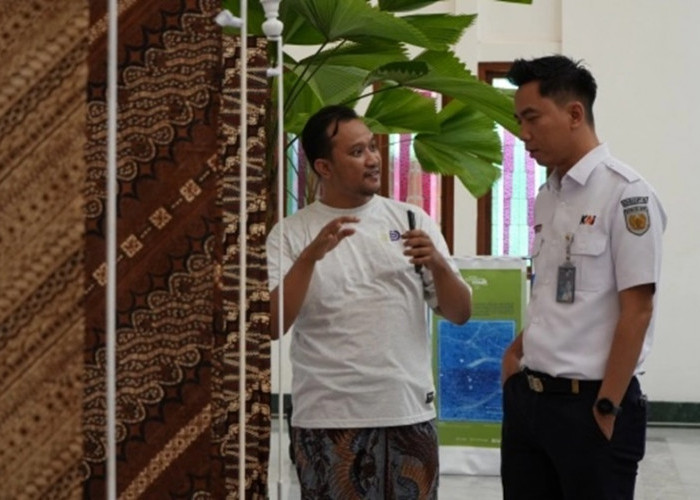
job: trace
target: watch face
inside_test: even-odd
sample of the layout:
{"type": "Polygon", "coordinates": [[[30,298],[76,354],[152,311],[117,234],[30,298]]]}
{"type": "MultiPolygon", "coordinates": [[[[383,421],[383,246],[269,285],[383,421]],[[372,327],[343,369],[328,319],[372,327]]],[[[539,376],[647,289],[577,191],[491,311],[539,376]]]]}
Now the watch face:
{"type": "Polygon", "coordinates": [[[596,407],[599,412],[604,415],[614,414],[616,415],[620,412],[620,408],[616,407],[615,406],[610,399],[606,398],[601,398],[596,403],[596,407]]]}
{"type": "Polygon", "coordinates": [[[613,407],[612,402],[608,399],[601,399],[597,401],[597,408],[601,414],[608,414],[612,413],[613,407]]]}

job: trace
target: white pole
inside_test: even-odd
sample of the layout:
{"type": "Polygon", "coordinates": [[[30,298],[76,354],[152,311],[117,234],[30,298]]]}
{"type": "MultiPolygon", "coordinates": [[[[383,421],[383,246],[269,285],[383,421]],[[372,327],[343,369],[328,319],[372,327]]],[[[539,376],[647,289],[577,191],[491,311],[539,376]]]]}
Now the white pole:
{"type": "Polygon", "coordinates": [[[117,473],[116,466],[116,276],[116,256],[117,234],[116,222],[117,192],[117,57],[118,50],[117,43],[118,17],[117,0],[108,0],[108,13],[109,17],[108,30],[107,107],[107,161],[106,182],[107,186],[106,205],[106,262],[107,268],[106,291],[106,304],[105,308],[106,318],[105,332],[106,338],[106,417],[107,422],[106,471],[106,499],[116,500],[117,473]]]}
{"type": "Polygon", "coordinates": [[[248,121],[247,117],[248,107],[247,91],[248,63],[247,24],[248,0],[240,0],[241,26],[241,60],[240,91],[241,95],[240,116],[240,188],[239,223],[239,330],[240,348],[239,383],[239,499],[245,499],[246,470],[246,402],[247,336],[246,320],[247,272],[247,170],[248,163],[247,156],[247,131],[248,121]]]}
{"type": "MultiPolygon", "coordinates": [[[[280,0],[260,0],[265,11],[266,19],[262,26],[263,31],[270,41],[275,41],[277,45],[275,68],[268,68],[268,77],[277,77],[277,179],[277,211],[279,215],[279,224],[281,238],[284,234],[284,188],[285,164],[284,147],[285,143],[284,124],[284,96],[283,73],[283,24],[278,17],[278,12],[280,0]]],[[[284,496],[283,485],[284,481],[283,466],[284,404],[282,361],[283,357],[284,299],[284,283],[281,275],[278,287],[278,330],[279,334],[278,343],[278,455],[278,500],[282,500],[284,496]]],[[[278,254],[278,268],[282,271],[282,244],[278,254]]]]}
{"type": "Polygon", "coordinates": [[[227,10],[221,11],[216,18],[216,22],[222,26],[240,28],[241,49],[240,66],[240,131],[239,135],[240,147],[240,180],[239,187],[240,191],[239,208],[239,297],[238,301],[239,315],[240,359],[239,368],[239,478],[238,499],[245,499],[246,467],[246,410],[246,336],[247,254],[247,127],[248,123],[247,116],[248,101],[247,96],[247,78],[248,74],[247,53],[247,17],[248,5],[247,0],[240,0],[240,18],[236,18],[227,10]]]}
{"type": "MultiPolygon", "coordinates": [[[[277,206],[279,216],[280,238],[284,236],[284,192],[285,164],[284,147],[285,143],[284,124],[284,99],[283,76],[283,42],[280,35],[277,39],[277,84],[278,96],[277,109],[278,123],[277,128],[278,132],[277,143],[277,175],[278,179],[277,206]]],[[[278,439],[279,446],[278,463],[279,476],[278,483],[278,499],[283,500],[283,453],[284,413],[283,368],[282,370],[284,331],[284,290],[283,279],[279,279],[278,298],[278,330],[279,334],[278,343],[278,439]]],[[[282,272],[283,245],[279,244],[278,269],[282,272]]]]}
{"type": "MultiPolygon", "coordinates": [[[[284,127],[284,103],[283,80],[283,46],[282,39],[280,36],[277,41],[277,65],[279,72],[278,77],[278,136],[277,140],[278,154],[278,169],[277,173],[278,179],[278,190],[277,194],[280,231],[281,238],[284,234],[284,181],[286,169],[284,151],[285,140],[284,127]]],[[[278,330],[279,334],[278,347],[278,436],[279,447],[278,464],[279,475],[278,488],[278,499],[283,500],[283,474],[283,452],[284,420],[283,360],[284,332],[284,314],[278,313],[278,330]]],[[[279,279],[279,297],[278,301],[279,311],[284,311],[284,292],[283,279],[279,279]]],[[[278,269],[282,270],[282,244],[280,248],[278,259],[278,269]]]]}

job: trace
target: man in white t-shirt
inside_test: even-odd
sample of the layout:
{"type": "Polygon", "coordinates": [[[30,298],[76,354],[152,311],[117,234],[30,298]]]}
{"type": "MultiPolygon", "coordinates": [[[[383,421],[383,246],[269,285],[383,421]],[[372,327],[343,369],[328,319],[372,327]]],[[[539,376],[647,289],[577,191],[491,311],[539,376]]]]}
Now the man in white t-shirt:
{"type": "Polygon", "coordinates": [[[667,216],[653,189],[638,173],[614,157],[596,136],[592,109],[597,87],[593,76],[583,66],[562,55],[515,61],[507,77],[518,87],[515,96],[515,114],[520,124],[520,135],[532,157],[553,171],[538,195],[535,206],[533,260],[534,281],[524,331],[507,350],[503,358],[504,408],[501,473],[505,499],[632,500],[638,464],[645,452],[646,402],[637,377],[651,346],[657,285],[660,277],[662,238],[667,216]]]}
{"type": "Polygon", "coordinates": [[[283,276],[284,304],[283,334],[292,326],[291,358],[293,377],[292,443],[303,498],[436,498],[439,471],[430,344],[425,303],[447,319],[459,324],[466,322],[471,312],[471,294],[452,260],[438,227],[421,208],[379,196],[381,160],[373,134],[352,109],[338,105],[324,108],[309,119],[302,134],[302,144],[309,163],[321,180],[321,198],[285,219],[271,230],[267,243],[273,337],[278,338],[279,279],[283,276]],[[409,211],[415,218],[414,230],[409,228],[409,211]],[[281,250],[282,270],[278,264],[281,250]]]}

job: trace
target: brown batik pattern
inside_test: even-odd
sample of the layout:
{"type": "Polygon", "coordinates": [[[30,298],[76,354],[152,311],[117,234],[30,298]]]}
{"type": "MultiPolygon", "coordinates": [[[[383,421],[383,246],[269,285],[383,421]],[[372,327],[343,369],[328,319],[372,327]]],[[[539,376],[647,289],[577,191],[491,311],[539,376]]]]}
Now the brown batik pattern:
{"type": "MultiPolygon", "coordinates": [[[[237,498],[238,478],[229,472],[238,461],[237,431],[231,414],[238,403],[236,323],[227,321],[238,314],[232,304],[223,301],[229,282],[224,256],[236,253],[234,248],[222,247],[224,224],[237,216],[226,211],[239,208],[224,201],[223,177],[228,164],[220,161],[219,115],[221,76],[221,31],[212,19],[220,11],[220,2],[211,0],[153,1],[120,3],[118,119],[118,178],[117,399],[118,491],[121,498],[237,498]]],[[[106,460],[104,294],[106,267],[104,260],[106,142],[105,15],[103,5],[91,4],[90,71],[88,90],[86,210],[86,313],[85,388],[83,411],[85,498],[103,498],[106,460]]],[[[262,423],[248,428],[250,448],[244,452],[250,463],[246,484],[247,491],[265,490],[267,455],[259,453],[257,439],[265,440],[269,431],[257,415],[270,413],[264,406],[269,393],[269,357],[255,350],[249,352],[246,396],[251,402],[251,423],[262,423]]],[[[249,300],[248,311],[258,302],[262,298],[249,300]]],[[[248,251],[254,254],[260,251],[254,244],[248,251]]]]}
{"type": "Polygon", "coordinates": [[[82,292],[83,241],[81,184],[84,173],[85,94],[88,14],[86,1],[34,0],[30,2],[0,1],[0,444],[0,498],[77,498],[80,494],[79,464],[82,451],[81,440],[82,348],[83,337],[82,292]]]}
{"type": "MultiPolygon", "coordinates": [[[[265,164],[265,111],[269,95],[266,74],[267,65],[265,40],[251,38],[248,43],[248,88],[247,195],[245,235],[247,244],[246,261],[247,276],[246,347],[247,356],[246,375],[246,477],[250,478],[246,498],[266,498],[267,466],[269,457],[270,419],[270,372],[269,295],[267,280],[265,247],[269,174],[265,164]]],[[[226,336],[217,337],[216,358],[222,364],[214,364],[222,375],[223,383],[215,397],[214,412],[214,440],[224,448],[238,450],[239,428],[239,377],[241,342],[239,333],[240,249],[238,238],[241,231],[240,198],[240,49],[239,39],[225,36],[223,40],[223,71],[222,104],[220,112],[223,168],[222,186],[223,226],[221,274],[217,283],[223,315],[219,319],[226,336]]],[[[227,490],[234,488],[239,471],[238,461],[229,461],[227,456],[226,467],[227,490]]]]}

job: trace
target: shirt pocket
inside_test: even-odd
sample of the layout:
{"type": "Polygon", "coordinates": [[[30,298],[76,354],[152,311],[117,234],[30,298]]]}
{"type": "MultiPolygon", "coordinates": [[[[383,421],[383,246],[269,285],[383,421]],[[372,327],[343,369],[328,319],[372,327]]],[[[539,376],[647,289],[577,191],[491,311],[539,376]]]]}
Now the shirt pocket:
{"type": "Polygon", "coordinates": [[[576,278],[576,289],[583,291],[599,291],[607,287],[612,275],[612,270],[610,264],[610,253],[608,249],[608,239],[606,234],[599,232],[579,232],[574,235],[574,240],[571,247],[571,259],[577,269],[576,278]]]}

